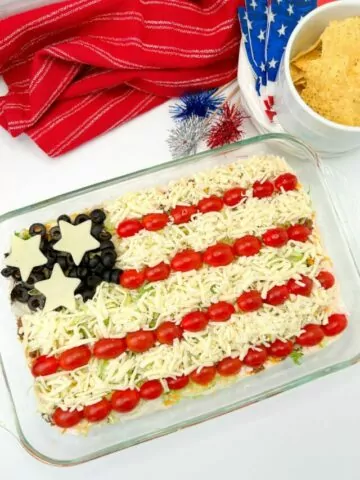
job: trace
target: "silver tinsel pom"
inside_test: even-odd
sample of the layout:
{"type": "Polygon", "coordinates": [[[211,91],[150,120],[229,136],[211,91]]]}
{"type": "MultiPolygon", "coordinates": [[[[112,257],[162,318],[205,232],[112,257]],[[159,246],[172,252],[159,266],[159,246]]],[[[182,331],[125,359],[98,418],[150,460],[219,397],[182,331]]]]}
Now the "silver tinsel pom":
{"type": "Polygon", "coordinates": [[[172,157],[177,158],[197,153],[197,148],[199,143],[206,138],[209,130],[209,120],[196,116],[191,116],[191,117],[179,123],[171,130],[167,141],[172,157]]]}

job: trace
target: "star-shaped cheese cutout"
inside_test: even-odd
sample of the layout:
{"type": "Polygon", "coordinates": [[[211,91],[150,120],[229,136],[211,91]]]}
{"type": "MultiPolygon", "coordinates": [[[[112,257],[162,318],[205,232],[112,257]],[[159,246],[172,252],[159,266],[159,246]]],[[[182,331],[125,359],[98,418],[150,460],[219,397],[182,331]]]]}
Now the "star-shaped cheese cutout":
{"type": "Polygon", "coordinates": [[[99,248],[100,244],[91,234],[91,228],[92,224],[91,219],[77,225],[73,225],[67,222],[60,220],[59,225],[61,232],[61,239],[55,244],[53,248],[58,251],[66,252],[71,254],[75,264],[79,265],[86,252],[99,248]]]}
{"type": "Polygon", "coordinates": [[[59,264],[55,264],[53,270],[51,277],[49,279],[34,283],[34,287],[46,297],[45,305],[43,310],[44,312],[51,311],[61,306],[71,309],[75,309],[75,291],[81,281],[80,279],[67,277],[64,274],[59,264]]]}
{"type": "Polygon", "coordinates": [[[4,262],[8,266],[19,268],[22,280],[26,283],[32,270],[35,267],[43,265],[47,262],[47,257],[41,252],[40,248],[41,236],[37,235],[25,240],[15,235],[13,235],[10,253],[4,262]]]}

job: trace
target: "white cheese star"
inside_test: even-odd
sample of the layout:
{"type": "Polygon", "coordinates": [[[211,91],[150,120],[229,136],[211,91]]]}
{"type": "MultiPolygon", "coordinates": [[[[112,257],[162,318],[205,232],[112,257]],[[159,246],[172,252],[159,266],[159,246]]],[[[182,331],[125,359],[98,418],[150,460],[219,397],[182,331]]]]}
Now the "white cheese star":
{"type": "Polygon", "coordinates": [[[75,309],[75,298],[74,293],[81,281],[79,278],[70,278],[65,276],[59,264],[55,264],[50,278],[42,281],[34,283],[34,287],[44,295],[45,295],[46,299],[45,305],[43,310],[44,312],[51,311],[61,306],[71,309],[75,309]]]}
{"type": "Polygon", "coordinates": [[[290,16],[294,14],[294,6],[291,4],[290,3],[287,9],[288,15],[290,16]]]}
{"type": "Polygon", "coordinates": [[[19,268],[22,280],[26,283],[32,270],[35,267],[43,265],[47,262],[47,257],[41,252],[40,247],[41,237],[40,235],[36,235],[26,240],[14,235],[12,239],[10,254],[5,260],[5,265],[19,268]]]}
{"type": "Polygon", "coordinates": [[[282,24],[280,29],[277,30],[277,31],[279,35],[279,36],[283,36],[285,35],[287,26],[286,26],[283,24],[282,24]]]}
{"type": "Polygon", "coordinates": [[[260,40],[258,41],[265,41],[265,35],[266,31],[265,30],[261,30],[260,28],[260,32],[257,38],[260,40]]]}
{"type": "Polygon", "coordinates": [[[75,264],[79,265],[85,253],[98,248],[100,244],[90,233],[92,224],[91,219],[77,225],[73,225],[67,222],[60,220],[59,225],[61,232],[61,239],[55,244],[53,248],[58,251],[66,252],[71,254],[75,264]]]}
{"type": "Polygon", "coordinates": [[[276,64],[279,63],[273,58],[268,64],[270,68],[276,68],[276,64]]]}
{"type": "Polygon", "coordinates": [[[276,22],[275,21],[275,17],[277,15],[273,13],[271,9],[271,6],[268,11],[268,23],[276,22]]]}
{"type": "Polygon", "coordinates": [[[266,69],[266,66],[263,61],[260,65],[260,68],[263,73],[266,69]]]}
{"type": "Polygon", "coordinates": [[[253,0],[250,2],[250,6],[255,10],[257,8],[257,4],[255,0],[253,0]]]}

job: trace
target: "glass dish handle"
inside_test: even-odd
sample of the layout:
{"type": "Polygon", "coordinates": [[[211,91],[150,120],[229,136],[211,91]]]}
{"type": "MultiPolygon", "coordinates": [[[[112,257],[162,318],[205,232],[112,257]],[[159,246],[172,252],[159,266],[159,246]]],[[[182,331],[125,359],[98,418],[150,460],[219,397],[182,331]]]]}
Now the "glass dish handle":
{"type": "Polygon", "coordinates": [[[0,353],[0,428],[5,430],[13,436],[19,441],[19,437],[17,433],[15,414],[11,396],[7,379],[1,355],[0,353]]]}

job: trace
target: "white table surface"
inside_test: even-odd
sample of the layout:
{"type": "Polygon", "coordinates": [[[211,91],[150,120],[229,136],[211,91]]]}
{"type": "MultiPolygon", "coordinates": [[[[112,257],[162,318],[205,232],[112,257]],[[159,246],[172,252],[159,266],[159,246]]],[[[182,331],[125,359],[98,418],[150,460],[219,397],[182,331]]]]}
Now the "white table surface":
{"type": "MultiPolygon", "coordinates": [[[[230,477],[245,480],[301,480],[305,479],[348,480],[359,480],[360,370],[359,365],[233,413],[177,433],[77,467],[62,469],[41,464],[26,453],[12,436],[0,429],[0,478],[4,480],[49,480],[116,479],[138,480],[150,477],[160,480],[193,478],[216,479],[230,477]]],[[[76,188],[170,159],[165,139],[172,124],[165,105],[68,155],[58,159],[48,159],[25,138],[13,140],[4,131],[0,130],[0,213],[76,188]]],[[[326,161],[328,179],[332,186],[343,191],[343,209],[352,212],[354,235],[360,232],[358,215],[360,167],[356,155],[348,155],[340,159],[326,161]]]]}

